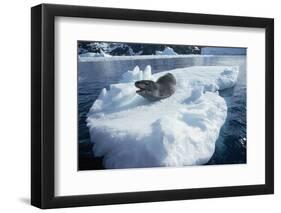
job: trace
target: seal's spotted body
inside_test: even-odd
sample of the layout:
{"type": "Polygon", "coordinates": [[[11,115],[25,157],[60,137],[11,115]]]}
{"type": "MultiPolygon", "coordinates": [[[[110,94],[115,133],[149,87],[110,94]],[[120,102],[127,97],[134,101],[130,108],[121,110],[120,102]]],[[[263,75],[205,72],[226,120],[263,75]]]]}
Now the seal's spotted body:
{"type": "Polygon", "coordinates": [[[170,73],[167,74],[159,78],[156,82],[149,80],[144,80],[135,82],[135,86],[140,89],[136,91],[137,93],[146,99],[150,101],[155,101],[166,98],[170,97],[175,91],[176,84],[176,80],[174,76],[170,73]]]}

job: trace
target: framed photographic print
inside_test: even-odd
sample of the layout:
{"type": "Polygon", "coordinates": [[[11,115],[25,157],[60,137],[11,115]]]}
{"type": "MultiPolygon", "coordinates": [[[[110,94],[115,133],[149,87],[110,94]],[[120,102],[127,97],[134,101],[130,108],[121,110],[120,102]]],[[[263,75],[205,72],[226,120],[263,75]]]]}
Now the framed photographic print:
{"type": "Polygon", "coordinates": [[[32,107],[31,204],[40,208],[52,208],[190,199],[267,194],[273,194],[274,188],[274,20],[269,18],[246,17],[108,8],[43,4],[31,8],[31,21],[32,57],[31,69],[32,107]]]}

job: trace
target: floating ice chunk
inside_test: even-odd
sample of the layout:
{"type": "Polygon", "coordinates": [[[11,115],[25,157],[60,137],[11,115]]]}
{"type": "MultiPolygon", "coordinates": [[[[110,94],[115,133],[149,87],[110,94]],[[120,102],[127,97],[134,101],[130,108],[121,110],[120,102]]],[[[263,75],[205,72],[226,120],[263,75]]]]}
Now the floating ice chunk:
{"type": "Polygon", "coordinates": [[[195,165],[207,163],[214,153],[215,143],[219,135],[220,129],[225,121],[227,113],[227,108],[225,100],[216,91],[234,86],[237,79],[238,71],[238,67],[208,66],[195,66],[179,69],[171,70],[154,74],[150,77],[157,79],[169,72],[173,74],[177,81],[176,91],[171,97],[155,102],[150,102],[136,94],[136,89],[133,83],[140,77],[140,73],[146,73],[141,77],[144,79],[150,76],[151,68],[147,68],[144,72],[137,67],[133,71],[129,71],[122,76],[121,83],[111,85],[109,91],[103,90],[98,98],[93,104],[88,114],[87,123],[90,132],[91,140],[94,144],[93,152],[95,156],[104,156],[103,163],[106,168],[130,168],[143,167],[195,165]]]}
{"type": "Polygon", "coordinates": [[[229,68],[224,69],[220,76],[217,80],[217,84],[221,90],[228,88],[233,87],[237,80],[238,75],[238,71],[239,72],[237,67],[232,67],[231,69],[229,68]]]}

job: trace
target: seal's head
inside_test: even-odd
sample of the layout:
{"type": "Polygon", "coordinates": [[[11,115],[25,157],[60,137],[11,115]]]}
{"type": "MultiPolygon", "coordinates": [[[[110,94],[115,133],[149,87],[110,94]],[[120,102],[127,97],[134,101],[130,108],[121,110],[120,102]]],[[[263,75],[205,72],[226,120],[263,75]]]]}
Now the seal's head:
{"type": "Polygon", "coordinates": [[[139,89],[135,92],[138,94],[146,98],[147,99],[151,100],[155,100],[155,97],[157,97],[158,90],[158,86],[154,81],[148,80],[143,80],[135,82],[135,86],[139,89]]]}

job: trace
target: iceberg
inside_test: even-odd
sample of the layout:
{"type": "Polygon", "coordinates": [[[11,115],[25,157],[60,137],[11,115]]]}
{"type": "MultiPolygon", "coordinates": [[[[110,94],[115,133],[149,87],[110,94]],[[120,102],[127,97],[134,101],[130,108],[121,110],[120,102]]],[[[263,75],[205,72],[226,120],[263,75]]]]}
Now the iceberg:
{"type": "Polygon", "coordinates": [[[166,47],[165,48],[163,51],[156,51],[156,55],[179,55],[172,49],[174,48],[166,47]]]}
{"type": "Polygon", "coordinates": [[[109,89],[103,89],[89,111],[87,119],[87,125],[89,129],[94,155],[98,157],[103,157],[103,163],[106,168],[142,168],[147,167],[200,165],[207,163],[214,153],[216,140],[218,139],[220,130],[225,121],[227,114],[227,106],[225,100],[219,95],[218,91],[235,86],[239,70],[236,66],[227,67],[225,66],[196,66],[170,70],[153,74],[151,72],[151,67],[147,66],[143,72],[138,66],[134,70],[125,72],[121,77],[119,83],[110,85],[109,89]],[[150,102],[136,94],[136,89],[133,82],[140,80],[156,80],[167,73],[172,73],[175,77],[177,81],[176,92],[169,98],[154,102],[150,102]]]}

